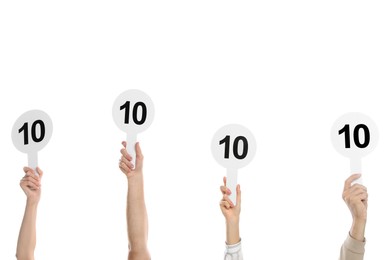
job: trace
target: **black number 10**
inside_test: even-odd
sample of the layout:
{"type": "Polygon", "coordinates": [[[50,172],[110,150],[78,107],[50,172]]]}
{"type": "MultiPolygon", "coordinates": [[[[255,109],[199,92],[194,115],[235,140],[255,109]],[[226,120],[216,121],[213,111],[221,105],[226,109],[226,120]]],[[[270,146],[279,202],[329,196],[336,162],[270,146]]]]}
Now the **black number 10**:
{"type": "MultiPolygon", "coordinates": [[[[45,126],[43,121],[41,120],[37,120],[32,124],[31,131],[31,137],[33,141],[37,143],[42,141],[44,139],[45,135],[45,126]],[[38,138],[36,131],[37,125],[41,126],[40,127],[40,135],[38,138]]],[[[24,145],[28,145],[29,141],[28,134],[28,122],[25,122],[21,128],[19,129],[19,133],[24,132],[24,145]]]]}
{"type": "MultiPolygon", "coordinates": [[[[247,156],[248,150],[248,143],[247,139],[243,136],[239,136],[235,138],[233,144],[233,155],[238,159],[243,159],[247,156]],[[241,154],[239,154],[238,147],[240,141],[242,141],[243,145],[243,149],[241,154]]],[[[224,158],[227,159],[229,158],[230,148],[230,136],[228,135],[226,135],[224,139],[220,140],[219,144],[225,144],[225,147],[224,158]]]]}
{"type": "MultiPolygon", "coordinates": [[[[142,125],[145,121],[147,116],[147,109],[146,105],[142,102],[136,102],[133,108],[132,118],[134,123],[138,125],[142,125]],[[138,108],[141,107],[142,111],[141,119],[139,121],[138,118],[138,108]]],[[[130,101],[126,101],[121,107],[120,105],[120,110],[126,109],[125,110],[125,115],[124,122],[125,124],[129,124],[130,110],[130,101]]]]}
{"type": "MultiPolygon", "coordinates": [[[[370,141],[370,134],[369,130],[367,126],[363,124],[358,124],[354,129],[353,133],[353,137],[355,145],[359,148],[364,148],[368,146],[370,141]],[[361,143],[359,137],[359,132],[361,128],[364,132],[364,141],[365,142],[361,143]]],[[[350,129],[349,124],[346,124],[343,128],[338,131],[339,135],[345,133],[345,148],[349,148],[351,147],[350,140],[350,129]]]]}

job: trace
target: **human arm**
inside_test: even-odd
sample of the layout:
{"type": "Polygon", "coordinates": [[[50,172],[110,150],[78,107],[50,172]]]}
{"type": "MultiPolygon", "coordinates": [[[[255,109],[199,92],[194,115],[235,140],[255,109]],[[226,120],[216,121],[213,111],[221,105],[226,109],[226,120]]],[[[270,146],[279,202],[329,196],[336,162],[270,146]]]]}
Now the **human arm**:
{"type": "Polygon", "coordinates": [[[132,159],[126,150],[126,142],[122,142],[124,148],[121,149],[122,156],[120,160],[119,166],[122,172],[126,175],[128,184],[127,201],[127,207],[126,211],[127,219],[127,226],[129,246],[129,251],[128,260],[150,260],[150,254],[147,247],[148,233],[148,219],[144,196],[143,171],[143,155],[139,143],[137,143],[135,148],[136,152],[136,167],[131,163],[132,159]]]}
{"type": "Polygon", "coordinates": [[[19,260],[34,260],[34,252],[36,244],[36,227],[37,211],[41,193],[41,180],[43,173],[40,168],[36,168],[37,176],[34,172],[34,170],[28,167],[24,167],[25,176],[20,180],[20,185],[27,197],[25,211],[20,230],[17,244],[16,257],[19,260]]]}
{"type": "Polygon", "coordinates": [[[224,185],[220,187],[221,192],[223,197],[220,202],[220,207],[221,211],[225,218],[226,230],[226,243],[225,260],[236,259],[242,260],[243,259],[241,247],[241,241],[239,229],[240,214],[241,208],[241,192],[240,185],[237,185],[236,189],[237,193],[236,201],[236,205],[233,204],[229,197],[231,192],[226,186],[226,177],[223,178],[224,185]]]}
{"type": "Polygon", "coordinates": [[[365,230],[367,218],[367,209],[368,195],[366,187],[362,185],[358,184],[351,185],[353,181],[357,180],[362,174],[353,174],[345,181],[343,193],[342,197],[349,209],[351,213],[352,217],[352,224],[347,238],[344,242],[340,252],[340,260],[361,260],[364,258],[365,236],[365,230]]]}

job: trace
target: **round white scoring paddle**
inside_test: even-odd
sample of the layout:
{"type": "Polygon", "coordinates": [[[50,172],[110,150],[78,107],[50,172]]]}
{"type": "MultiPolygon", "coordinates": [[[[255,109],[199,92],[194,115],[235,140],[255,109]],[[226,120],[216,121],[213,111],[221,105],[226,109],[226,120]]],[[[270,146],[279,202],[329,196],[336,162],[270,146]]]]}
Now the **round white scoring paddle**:
{"type": "Polygon", "coordinates": [[[236,205],[236,192],[238,169],[248,165],[253,158],[256,152],[256,141],[252,133],[244,126],[236,124],[229,124],[219,129],[215,134],[212,140],[211,147],[212,153],[216,161],[225,168],[227,169],[227,182],[226,186],[231,190],[230,200],[236,205]]]}
{"type": "MultiPolygon", "coordinates": [[[[341,154],[349,158],[350,160],[350,169],[351,173],[362,173],[362,167],[361,158],[374,150],[378,142],[379,134],[376,124],[368,116],[361,113],[353,112],[343,115],[334,122],[331,131],[331,138],[334,148],[341,154]]],[[[353,183],[362,184],[362,178],[360,178],[353,183]]]]}
{"type": "Polygon", "coordinates": [[[35,174],[37,174],[36,169],[38,165],[38,151],[44,148],[49,141],[52,135],[53,127],[52,122],[49,116],[44,112],[40,110],[31,110],[21,115],[16,121],[13,126],[11,135],[14,146],[20,151],[28,154],[28,166],[34,170],[35,174]]]}
{"type": "Polygon", "coordinates": [[[147,129],[151,124],[153,120],[154,116],[154,106],[152,101],[149,96],[145,93],[140,90],[132,89],[124,92],[119,95],[115,101],[113,107],[113,118],[117,126],[123,131],[127,134],[127,145],[126,149],[132,158],[132,162],[135,168],[136,161],[135,144],[137,140],[137,134],[147,129]]]}

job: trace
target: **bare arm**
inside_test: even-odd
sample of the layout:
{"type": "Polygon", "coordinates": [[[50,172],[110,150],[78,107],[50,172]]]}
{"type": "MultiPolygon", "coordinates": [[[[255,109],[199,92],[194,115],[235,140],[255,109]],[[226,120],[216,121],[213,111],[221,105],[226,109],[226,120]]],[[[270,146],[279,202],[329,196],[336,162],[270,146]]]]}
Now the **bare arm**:
{"type": "MultiPolygon", "coordinates": [[[[120,162],[120,168],[127,177],[128,184],[127,203],[127,211],[126,209],[127,217],[128,236],[129,244],[129,253],[128,260],[150,260],[150,255],[147,247],[148,233],[148,219],[144,196],[143,173],[143,157],[139,142],[136,145],[136,165],[135,169],[131,161],[132,159],[125,149],[126,148],[121,149],[122,156],[120,162]]],[[[127,143],[123,142],[124,148],[127,143]]]]}
{"type": "Polygon", "coordinates": [[[16,258],[19,260],[34,260],[34,252],[36,244],[36,226],[37,210],[40,198],[41,190],[41,179],[43,172],[37,167],[38,177],[31,168],[25,167],[24,169],[25,175],[20,182],[20,185],[27,197],[26,206],[24,215],[19,234],[17,245],[16,258]]]}

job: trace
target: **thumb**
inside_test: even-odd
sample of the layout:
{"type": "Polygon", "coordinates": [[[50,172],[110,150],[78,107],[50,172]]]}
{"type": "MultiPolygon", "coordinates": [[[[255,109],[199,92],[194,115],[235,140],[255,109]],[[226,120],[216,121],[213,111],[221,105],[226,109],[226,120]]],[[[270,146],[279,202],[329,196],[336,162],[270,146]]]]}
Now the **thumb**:
{"type": "Polygon", "coordinates": [[[136,155],[136,168],[142,170],[143,166],[143,159],[144,159],[143,157],[142,150],[141,150],[139,142],[137,142],[135,147],[136,155]]]}
{"type": "Polygon", "coordinates": [[[38,174],[40,179],[41,179],[43,175],[43,171],[38,167],[37,166],[36,171],[38,174]]]}
{"type": "Polygon", "coordinates": [[[236,188],[236,194],[237,192],[236,197],[236,206],[240,208],[239,209],[241,208],[241,189],[239,183],[236,188]]]}

